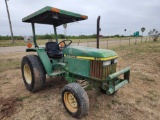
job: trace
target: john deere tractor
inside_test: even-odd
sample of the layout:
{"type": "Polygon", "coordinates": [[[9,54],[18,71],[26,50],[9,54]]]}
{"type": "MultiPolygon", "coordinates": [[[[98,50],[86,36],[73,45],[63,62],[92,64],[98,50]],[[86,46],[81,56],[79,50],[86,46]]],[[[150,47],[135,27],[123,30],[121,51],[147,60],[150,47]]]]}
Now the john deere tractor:
{"type": "Polygon", "coordinates": [[[72,40],[63,40],[60,42],[58,42],[58,38],[56,30],[56,27],[69,23],[84,20],[88,18],[87,16],[67,11],[47,6],[36,12],[22,19],[23,22],[31,23],[32,26],[34,47],[26,49],[26,52],[36,52],[38,55],[27,55],[23,57],[21,64],[21,68],[23,80],[26,87],[29,91],[34,92],[40,90],[44,87],[46,80],[46,74],[50,77],[61,76],[67,80],[68,84],[63,87],[61,94],[62,98],[62,102],[65,108],[70,115],[76,118],[80,118],[86,115],[89,109],[89,99],[86,93],[84,88],[91,86],[97,88],[105,93],[109,95],[113,94],[120,88],[129,82],[130,67],[128,67],[116,72],[118,57],[117,53],[111,50],[92,48],[80,46],[75,46],[71,45],[72,40]],[[53,25],[54,33],[55,34],[56,42],[50,41],[46,43],[45,47],[39,47],[36,41],[35,28],[35,23],[53,25]],[[123,74],[124,78],[120,80],[119,76],[123,74]]]}

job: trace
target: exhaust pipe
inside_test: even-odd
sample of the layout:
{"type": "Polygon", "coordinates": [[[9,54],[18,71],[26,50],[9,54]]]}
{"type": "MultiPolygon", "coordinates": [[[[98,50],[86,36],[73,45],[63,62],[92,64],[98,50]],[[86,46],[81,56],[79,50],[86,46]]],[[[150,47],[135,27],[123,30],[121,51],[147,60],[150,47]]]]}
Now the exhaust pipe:
{"type": "Polygon", "coordinates": [[[101,30],[100,27],[100,16],[98,16],[97,21],[97,49],[99,49],[99,31],[101,30]]]}

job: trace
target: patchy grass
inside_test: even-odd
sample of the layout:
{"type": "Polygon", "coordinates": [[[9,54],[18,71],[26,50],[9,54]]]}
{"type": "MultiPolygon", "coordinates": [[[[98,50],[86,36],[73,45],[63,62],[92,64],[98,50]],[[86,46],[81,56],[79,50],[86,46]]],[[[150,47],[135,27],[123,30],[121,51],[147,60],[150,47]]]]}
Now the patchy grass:
{"type": "Polygon", "coordinates": [[[1,68],[0,66],[0,72],[1,72],[12,69],[20,69],[21,63],[21,61],[22,57],[28,54],[32,54],[31,53],[27,53],[21,52],[23,53],[10,53],[9,55],[7,54],[1,54],[0,61],[1,61],[0,64],[1,68]]]}
{"type": "Polygon", "coordinates": [[[0,40],[0,47],[4,47],[15,46],[26,46],[27,43],[22,40],[15,40],[15,43],[13,45],[11,40],[0,40]]]}
{"type": "Polygon", "coordinates": [[[1,67],[0,72],[2,72],[9,69],[20,69],[20,61],[16,59],[12,60],[14,61],[9,61],[9,60],[1,62],[0,65],[1,67]]]}
{"type": "Polygon", "coordinates": [[[16,98],[17,101],[22,101],[26,99],[30,98],[30,94],[29,96],[25,96],[19,97],[16,98]]]}

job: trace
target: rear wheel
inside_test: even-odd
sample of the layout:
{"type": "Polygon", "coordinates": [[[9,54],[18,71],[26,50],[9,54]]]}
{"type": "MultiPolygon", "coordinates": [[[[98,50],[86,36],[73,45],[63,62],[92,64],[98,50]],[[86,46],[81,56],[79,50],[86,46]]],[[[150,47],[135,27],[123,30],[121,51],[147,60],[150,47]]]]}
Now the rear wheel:
{"type": "Polygon", "coordinates": [[[46,78],[46,76],[45,71],[43,65],[40,60],[38,56],[34,55],[26,55],[28,56],[24,56],[22,60],[21,66],[21,70],[24,83],[26,87],[29,91],[34,92],[39,90],[43,88],[45,84],[46,78]]]}
{"type": "Polygon", "coordinates": [[[89,101],[88,96],[84,90],[79,84],[75,83],[71,83],[65,86],[64,87],[62,91],[62,101],[64,106],[68,112],[71,116],[76,118],[80,118],[86,115],[89,109],[89,101]]]}

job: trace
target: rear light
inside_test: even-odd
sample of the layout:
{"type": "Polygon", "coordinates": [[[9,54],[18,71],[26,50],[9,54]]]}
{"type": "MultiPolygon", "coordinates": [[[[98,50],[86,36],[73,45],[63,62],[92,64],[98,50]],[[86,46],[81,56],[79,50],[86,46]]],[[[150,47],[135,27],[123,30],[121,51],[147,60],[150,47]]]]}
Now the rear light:
{"type": "Polygon", "coordinates": [[[59,44],[59,47],[64,47],[66,45],[62,42],[63,43],[59,44]]]}
{"type": "Polygon", "coordinates": [[[30,48],[32,47],[32,44],[31,43],[27,43],[27,47],[30,48]]]}

